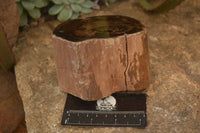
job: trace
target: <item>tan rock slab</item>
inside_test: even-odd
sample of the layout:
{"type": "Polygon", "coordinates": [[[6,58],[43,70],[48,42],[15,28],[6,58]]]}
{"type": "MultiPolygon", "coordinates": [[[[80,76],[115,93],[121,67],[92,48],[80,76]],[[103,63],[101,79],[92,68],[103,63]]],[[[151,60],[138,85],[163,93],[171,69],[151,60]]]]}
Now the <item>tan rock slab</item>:
{"type": "Polygon", "coordinates": [[[147,127],[143,129],[131,128],[125,128],[121,127],[117,128],[109,127],[73,127],[61,126],[61,119],[67,94],[61,91],[60,90],[57,79],[53,45],[51,36],[54,28],[60,23],[56,22],[47,22],[36,27],[32,27],[27,31],[21,33],[18,43],[15,48],[15,52],[17,57],[17,64],[15,69],[19,91],[23,101],[26,117],[27,128],[29,133],[104,133],[168,133],[172,132],[179,133],[199,133],[200,129],[200,121],[198,113],[200,104],[199,100],[200,92],[200,46],[199,13],[199,9],[192,6],[188,6],[188,2],[192,0],[186,0],[180,5],[166,14],[154,15],[145,13],[138,5],[136,0],[134,1],[127,1],[111,4],[108,9],[107,7],[100,11],[95,11],[90,15],[96,15],[115,14],[126,15],[138,19],[146,25],[149,37],[149,46],[151,81],[151,86],[146,90],[147,96],[147,117],[148,123],[147,127]]]}

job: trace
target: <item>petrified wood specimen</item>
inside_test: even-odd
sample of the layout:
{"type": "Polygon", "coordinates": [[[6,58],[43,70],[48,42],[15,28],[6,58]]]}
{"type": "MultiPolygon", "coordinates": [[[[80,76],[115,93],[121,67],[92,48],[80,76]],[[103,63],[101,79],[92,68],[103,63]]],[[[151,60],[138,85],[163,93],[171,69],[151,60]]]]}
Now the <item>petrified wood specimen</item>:
{"type": "Polygon", "coordinates": [[[147,38],[145,27],[138,21],[132,18],[121,16],[97,16],[95,17],[91,17],[84,19],[71,20],[61,24],[54,30],[53,41],[55,52],[55,56],[57,71],[59,85],[62,90],[67,92],[84,100],[97,100],[118,91],[132,91],[144,89],[148,87],[150,82],[149,65],[149,60],[147,38]]]}

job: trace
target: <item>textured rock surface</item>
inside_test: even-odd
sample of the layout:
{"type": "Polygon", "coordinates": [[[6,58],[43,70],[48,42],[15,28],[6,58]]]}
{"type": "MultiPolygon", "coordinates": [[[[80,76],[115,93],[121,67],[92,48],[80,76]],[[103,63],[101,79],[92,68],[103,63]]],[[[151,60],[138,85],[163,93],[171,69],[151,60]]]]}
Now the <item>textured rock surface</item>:
{"type": "Polygon", "coordinates": [[[0,0],[0,22],[3,26],[7,35],[9,43],[12,44],[14,44],[16,42],[18,33],[19,26],[20,20],[20,16],[19,14],[17,5],[15,0],[0,0]]]}
{"type": "Polygon", "coordinates": [[[24,112],[21,98],[20,98],[16,83],[15,77],[13,73],[3,71],[0,67],[0,133],[12,133],[18,125],[24,118],[24,112]]]}
{"type": "Polygon", "coordinates": [[[59,85],[62,90],[78,97],[84,100],[92,101],[100,99],[119,91],[137,91],[143,89],[148,88],[150,82],[148,45],[147,42],[146,31],[144,27],[141,23],[131,18],[119,16],[100,16],[98,17],[90,17],[86,19],[78,20],[73,20],[60,25],[55,29],[53,37],[53,42],[55,50],[55,58],[59,85]],[[77,25],[81,24],[81,26],[74,28],[77,25]],[[81,22],[87,22],[87,24],[82,24],[81,22]],[[74,37],[65,36],[69,34],[74,37]],[[84,41],[80,39],[84,37],[84,41]],[[70,40],[73,38],[78,38],[76,39],[70,40]],[[102,34],[104,35],[102,39],[102,34]]]}
{"type": "Polygon", "coordinates": [[[148,96],[147,101],[148,126],[145,129],[129,128],[95,127],[64,127],[60,125],[63,110],[66,98],[66,93],[60,92],[57,81],[55,65],[53,53],[53,45],[51,41],[52,30],[59,22],[48,22],[43,24],[38,27],[33,27],[28,30],[21,33],[18,43],[15,49],[18,62],[15,68],[19,90],[22,98],[26,115],[27,128],[30,133],[38,133],[42,132],[55,133],[62,133],[71,132],[76,133],[80,132],[99,133],[143,132],[153,132],[167,133],[171,132],[184,133],[199,133],[200,129],[200,61],[200,26],[199,8],[190,4],[187,0],[176,8],[165,14],[155,15],[145,13],[138,5],[136,1],[131,2],[127,1],[113,4],[108,8],[101,10],[90,15],[118,14],[133,17],[144,23],[147,27],[149,38],[150,67],[151,75],[151,85],[146,91],[148,96]]]}

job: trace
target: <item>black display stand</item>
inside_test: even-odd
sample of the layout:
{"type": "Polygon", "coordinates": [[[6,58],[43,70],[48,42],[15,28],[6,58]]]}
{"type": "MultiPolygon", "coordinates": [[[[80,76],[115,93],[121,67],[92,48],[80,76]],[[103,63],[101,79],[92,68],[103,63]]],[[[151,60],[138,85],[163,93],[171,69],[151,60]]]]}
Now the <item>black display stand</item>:
{"type": "Polygon", "coordinates": [[[124,92],[120,93],[116,93],[109,97],[108,99],[112,99],[110,103],[108,102],[104,99],[98,101],[84,101],[79,98],[73,96],[69,94],[68,94],[65,107],[64,109],[63,116],[61,123],[62,125],[79,126],[103,126],[124,127],[146,127],[147,123],[146,106],[146,94],[135,94],[128,92],[124,92]]]}

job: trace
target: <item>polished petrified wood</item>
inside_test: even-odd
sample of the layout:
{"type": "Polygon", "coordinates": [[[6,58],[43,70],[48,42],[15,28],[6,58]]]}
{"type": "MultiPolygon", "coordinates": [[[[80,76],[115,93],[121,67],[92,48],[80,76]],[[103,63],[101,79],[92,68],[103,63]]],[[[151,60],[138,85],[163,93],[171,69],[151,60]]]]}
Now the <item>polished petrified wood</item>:
{"type": "Polygon", "coordinates": [[[84,100],[97,100],[118,91],[134,91],[144,89],[148,87],[150,82],[149,65],[149,60],[147,38],[145,27],[138,21],[132,18],[121,16],[96,16],[83,19],[70,20],[59,25],[53,32],[53,42],[55,50],[55,56],[58,80],[61,90],[65,91],[84,100]]]}

